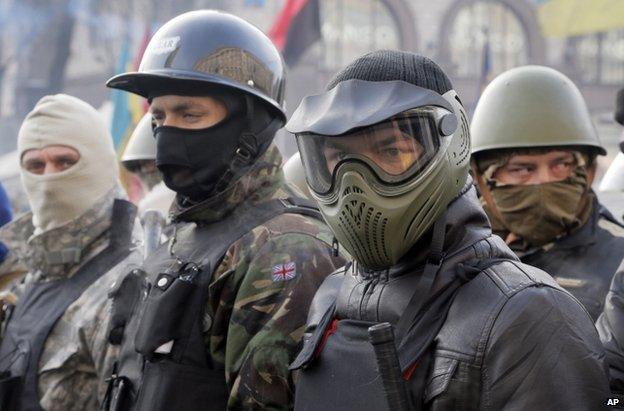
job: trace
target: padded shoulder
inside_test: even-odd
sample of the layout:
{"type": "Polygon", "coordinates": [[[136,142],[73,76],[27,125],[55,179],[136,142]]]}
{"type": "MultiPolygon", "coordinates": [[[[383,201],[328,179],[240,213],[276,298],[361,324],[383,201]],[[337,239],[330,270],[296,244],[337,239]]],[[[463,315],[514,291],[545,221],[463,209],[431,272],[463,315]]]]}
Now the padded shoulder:
{"type": "Polygon", "coordinates": [[[549,287],[568,294],[557,285],[550,275],[539,269],[516,261],[506,259],[485,269],[472,280],[461,287],[451,307],[444,325],[437,336],[437,350],[442,353],[446,352],[453,356],[462,358],[467,361],[480,363],[489,337],[496,320],[508,300],[517,294],[534,287],[549,287]]]}
{"type": "Polygon", "coordinates": [[[521,290],[528,287],[545,286],[549,286],[555,288],[560,288],[551,275],[536,267],[516,261],[508,260],[492,266],[484,270],[482,274],[487,276],[493,284],[497,286],[502,293],[509,298],[521,290]]]}

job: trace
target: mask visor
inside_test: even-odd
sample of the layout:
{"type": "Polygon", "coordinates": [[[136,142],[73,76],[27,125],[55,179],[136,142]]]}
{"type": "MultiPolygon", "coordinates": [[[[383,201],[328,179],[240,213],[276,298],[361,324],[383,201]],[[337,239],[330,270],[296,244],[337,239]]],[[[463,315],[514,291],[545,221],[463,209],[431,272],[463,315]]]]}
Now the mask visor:
{"type": "Polygon", "coordinates": [[[398,184],[411,178],[425,167],[437,153],[440,145],[439,121],[448,111],[439,107],[430,106],[406,111],[374,125],[363,127],[338,136],[331,136],[309,133],[298,134],[297,139],[308,182],[312,190],[321,195],[330,192],[339,170],[343,164],[354,162],[365,163],[384,184],[398,184]]]}

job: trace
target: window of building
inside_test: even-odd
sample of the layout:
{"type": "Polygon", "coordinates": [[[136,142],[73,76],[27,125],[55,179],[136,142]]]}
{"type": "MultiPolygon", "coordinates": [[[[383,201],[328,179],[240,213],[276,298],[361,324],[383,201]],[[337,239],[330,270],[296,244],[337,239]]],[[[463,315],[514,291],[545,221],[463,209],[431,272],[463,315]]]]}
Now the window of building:
{"type": "Polygon", "coordinates": [[[400,28],[387,2],[380,0],[323,0],[321,4],[321,25],[323,40],[322,49],[324,68],[332,71],[341,68],[361,55],[372,50],[387,48],[392,49],[400,49],[402,44],[400,28]]]}
{"type": "Polygon", "coordinates": [[[527,64],[529,60],[528,36],[520,18],[509,6],[501,2],[481,1],[471,2],[462,6],[456,13],[451,23],[447,43],[450,68],[454,77],[478,78],[484,75],[493,76],[516,66],[527,64]]]}
{"type": "Polygon", "coordinates": [[[570,40],[568,58],[570,63],[574,64],[577,74],[583,83],[592,84],[620,85],[624,83],[624,29],[594,34],[574,38],[570,40]]]}

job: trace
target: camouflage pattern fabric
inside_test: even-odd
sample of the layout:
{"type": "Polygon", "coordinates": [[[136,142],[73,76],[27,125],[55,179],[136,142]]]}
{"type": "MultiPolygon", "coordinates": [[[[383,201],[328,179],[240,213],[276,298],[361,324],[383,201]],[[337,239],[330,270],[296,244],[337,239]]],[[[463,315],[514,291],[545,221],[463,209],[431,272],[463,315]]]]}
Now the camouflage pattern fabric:
{"type": "MultiPolygon", "coordinates": [[[[574,231],[540,247],[531,246],[521,239],[517,239],[508,245],[524,263],[540,268],[550,274],[561,287],[565,289],[581,302],[592,318],[596,320],[603,310],[606,297],[612,277],[616,273],[624,255],[624,228],[611,214],[608,210],[599,203],[594,192],[590,190],[587,196],[588,204],[587,209],[588,217],[585,223],[574,231]]],[[[486,205],[483,206],[492,224],[492,231],[504,239],[508,237],[509,233],[496,217],[494,213],[490,213],[486,205]]]]}
{"type": "MultiPolygon", "coordinates": [[[[332,255],[333,234],[322,221],[296,214],[283,214],[257,227],[230,246],[223,260],[214,272],[204,319],[206,344],[213,361],[224,368],[230,393],[228,409],[289,409],[293,407],[294,379],[288,369],[298,350],[305,326],[308,308],[316,291],[326,276],[345,264],[345,257],[332,255]]],[[[175,220],[205,222],[216,221],[243,202],[255,203],[272,199],[292,197],[293,193],[285,184],[280,165],[281,157],[276,147],[272,145],[250,172],[217,198],[186,208],[174,205],[172,212],[175,220]]]]}
{"type": "Polygon", "coordinates": [[[20,261],[14,251],[10,250],[4,261],[0,265],[0,293],[11,288],[23,278],[27,274],[27,269],[20,261]]]}
{"type": "MultiPolygon", "coordinates": [[[[90,286],[77,300],[72,303],[55,325],[46,341],[39,365],[39,385],[40,405],[47,410],[97,410],[105,392],[107,384],[104,380],[110,376],[113,362],[117,359],[117,349],[107,343],[108,318],[110,303],[107,294],[114,282],[132,266],[141,264],[141,254],[136,248],[126,259],[111,269],[90,286]]],[[[122,196],[118,190],[113,190],[82,216],[64,226],[33,236],[32,215],[27,214],[0,230],[0,238],[17,251],[22,262],[30,269],[22,283],[15,286],[13,290],[18,299],[28,284],[41,281],[51,281],[73,275],[82,265],[106,248],[109,241],[108,234],[111,221],[113,200],[122,196]],[[80,247],[80,259],[79,263],[50,264],[44,251],[57,251],[69,247],[80,247]]],[[[137,224],[133,233],[134,243],[138,242],[141,232],[137,224]]]]}

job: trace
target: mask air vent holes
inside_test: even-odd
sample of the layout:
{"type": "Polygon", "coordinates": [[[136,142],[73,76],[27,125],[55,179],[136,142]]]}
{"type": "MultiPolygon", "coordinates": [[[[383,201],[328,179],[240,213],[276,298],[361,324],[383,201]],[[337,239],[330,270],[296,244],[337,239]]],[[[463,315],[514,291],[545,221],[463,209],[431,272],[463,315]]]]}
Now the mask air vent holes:
{"type": "Polygon", "coordinates": [[[348,195],[352,193],[359,194],[363,194],[364,192],[363,190],[356,186],[347,186],[343,191],[342,195],[344,196],[348,195]]]}
{"type": "MultiPolygon", "coordinates": [[[[389,220],[386,218],[381,219],[380,238],[381,248],[375,240],[375,249],[380,258],[382,258],[387,261],[391,260],[390,259],[386,245],[385,236],[386,229],[388,221],[389,220]]],[[[374,221],[378,222],[382,216],[382,212],[378,212],[374,221]]],[[[377,238],[377,236],[374,237],[377,238]]]]}
{"type": "MultiPolygon", "coordinates": [[[[356,198],[344,203],[340,211],[339,220],[339,228],[345,234],[346,240],[355,258],[366,265],[376,265],[383,264],[390,260],[385,241],[385,232],[387,228],[388,220],[381,211],[379,211],[356,198]]],[[[356,186],[348,186],[343,191],[343,195],[354,194],[364,194],[363,190],[356,186]]]]}
{"type": "MultiPolygon", "coordinates": [[[[376,259],[380,259],[379,244],[379,239],[375,232],[375,228],[382,214],[379,212],[375,213],[374,221],[371,221],[374,211],[374,207],[368,207],[366,214],[364,227],[365,239],[367,244],[372,245],[372,250],[375,254],[376,259]]],[[[383,232],[382,234],[382,242],[383,240],[383,232]]]]}
{"type": "MultiPolygon", "coordinates": [[[[356,223],[354,219],[355,217],[354,213],[351,211],[348,205],[343,208],[343,209],[339,218],[339,226],[346,235],[346,237],[355,255],[356,259],[360,260],[366,264],[373,261],[372,257],[369,252],[369,250],[363,242],[359,234],[358,226],[359,228],[361,225],[361,213],[360,216],[360,223],[356,223]]],[[[358,207],[359,210],[363,210],[365,203],[358,207]]]]}

